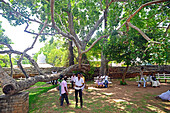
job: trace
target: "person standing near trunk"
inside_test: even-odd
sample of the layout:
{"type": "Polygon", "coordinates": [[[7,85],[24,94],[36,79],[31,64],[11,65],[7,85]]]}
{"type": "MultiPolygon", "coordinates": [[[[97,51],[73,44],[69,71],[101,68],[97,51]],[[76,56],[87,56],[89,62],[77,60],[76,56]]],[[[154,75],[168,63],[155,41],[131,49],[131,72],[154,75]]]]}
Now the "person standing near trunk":
{"type": "Polygon", "coordinates": [[[71,75],[71,80],[72,88],[74,88],[75,81],[76,77],[74,72],[72,76],[71,75]]]}
{"type": "Polygon", "coordinates": [[[64,98],[66,101],[67,105],[70,105],[68,98],[68,94],[67,81],[66,83],[67,77],[65,76],[63,81],[61,83],[61,102],[60,106],[63,106],[64,98]]]}
{"type": "Polygon", "coordinates": [[[83,104],[82,93],[82,88],[84,85],[84,81],[81,77],[80,73],[78,73],[76,78],[75,81],[75,93],[76,105],[77,108],[78,104],[78,94],[79,92],[80,102],[81,108],[83,108],[83,104]]]}

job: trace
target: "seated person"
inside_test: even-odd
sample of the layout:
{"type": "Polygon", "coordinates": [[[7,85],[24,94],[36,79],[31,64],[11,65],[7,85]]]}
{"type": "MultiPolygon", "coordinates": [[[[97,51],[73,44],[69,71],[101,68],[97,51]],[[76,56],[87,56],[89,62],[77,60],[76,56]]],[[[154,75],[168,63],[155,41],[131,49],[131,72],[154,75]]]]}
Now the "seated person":
{"type": "MultiPolygon", "coordinates": [[[[53,80],[50,82],[54,85],[58,84],[57,83],[57,80],[53,80]]],[[[52,73],[53,74],[57,74],[57,71],[53,70],[52,73]]]]}
{"type": "Polygon", "coordinates": [[[152,83],[152,87],[160,87],[160,82],[156,79],[155,75],[151,74],[150,76],[150,80],[152,83]]]}
{"type": "Polygon", "coordinates": [[[103,84],[106,89],[108,86],[108,76],[106,74],[104,77],[103,84]]]}
{"type": "Polygon", "coordinates": [[[97,77],[96,84],[97,82],[97,87],[103,87],[102,76],[100,75],[101,76],[97,77]]]}
{"type": "Polygon", "coordinates": [[[169,90],[166,92],[162,93],[162,94],[155,97],[157,100],[159,98],[163,100],[164,101],[170,101],[170,90],[169,90]]]}

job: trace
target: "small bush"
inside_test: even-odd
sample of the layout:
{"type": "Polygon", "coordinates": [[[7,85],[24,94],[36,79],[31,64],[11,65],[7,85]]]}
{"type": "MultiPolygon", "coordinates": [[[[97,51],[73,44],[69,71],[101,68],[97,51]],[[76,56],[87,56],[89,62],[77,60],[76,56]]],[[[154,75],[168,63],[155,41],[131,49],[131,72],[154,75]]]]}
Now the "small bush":
{"type": "Polygon", "coordinates": [[[120,81],[120,85],[127,85],[127,83],[122,81],[120,81]]]}

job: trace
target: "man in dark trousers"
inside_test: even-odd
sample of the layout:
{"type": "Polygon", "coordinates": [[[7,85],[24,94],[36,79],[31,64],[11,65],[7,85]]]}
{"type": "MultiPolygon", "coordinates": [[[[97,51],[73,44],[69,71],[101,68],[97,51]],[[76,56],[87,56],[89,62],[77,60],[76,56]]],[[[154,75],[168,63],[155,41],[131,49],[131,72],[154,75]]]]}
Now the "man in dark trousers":
{"type": "Polygon", "coordinates": [[[66,101],[67,105],[70,105],[68,98],[68,94],[67,81],[66,83],[67,77],[65,76],[63,81],[61,83],[61,102],[60,106],[64,106],[63,105],[64,98],[66,101]]]}
{"type": "Polygon", "coordinates": [[[78,105],[78,94],[79,92],[80,102],[81,108],[83,108],[83,104],[82,95],[82,88],[84,85],[84,81],[81,77],[80,73],[78,73],[76,78],[75,81],[75,94],[76,104],[76,108],[78,105]]]}

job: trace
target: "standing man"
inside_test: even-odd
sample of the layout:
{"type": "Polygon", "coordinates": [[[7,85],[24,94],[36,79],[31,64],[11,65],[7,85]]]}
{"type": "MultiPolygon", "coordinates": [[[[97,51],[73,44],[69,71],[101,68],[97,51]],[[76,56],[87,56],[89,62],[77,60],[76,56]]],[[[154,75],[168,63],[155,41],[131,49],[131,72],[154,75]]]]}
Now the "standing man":
{"type": "Polygon", "coordinates": [[[84,83],[81,84],[84,84],[81,89],[82,89],[82,92],[85,87],[85,78],[82,73],[80,73],[82,80],[83,78],[84,83]]]}
{"type": "Polygon", "coordinates": [[[83,104],[82,95],[82,87],[84,86],[84,82],[82,78],[81,77],[80,73],[78,73],[76,78],[75,81],[75,93],[76,105],[77,108],[78,104],[78,94],[79,92],[80,102],[81,108],[83,108],[83,104]]]}
{"type": "MultiPolygon", "coordinates": [[[[143,74],[144,67],[141,67],[140,76],[140,81],[142,81],[143,79],[144,83],[143,87],[146,88],[146,81],[143,74]]],[[[141,83],[141,82],[139,82],[138,85],[139,88],[141,83]]]]}
{"type": "Polygon", "coordinates": [[[74,72],[72,76],[71,75],[71,79],[72,89],[74,86],[75,81],[76,77],[74,72]]]}
{"type": "Polygon", "coordinates": [[[63,81],[61,83],[61,102],[60,106],[64,106],[63,105],[64,98],[66,101],[67,105],[70,105],[68,98],[68,94],[67,81],[66,83],[67,77],[65,76],[63,81]]]}

